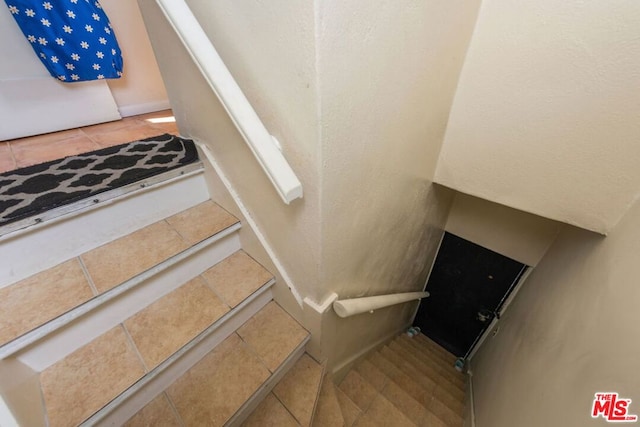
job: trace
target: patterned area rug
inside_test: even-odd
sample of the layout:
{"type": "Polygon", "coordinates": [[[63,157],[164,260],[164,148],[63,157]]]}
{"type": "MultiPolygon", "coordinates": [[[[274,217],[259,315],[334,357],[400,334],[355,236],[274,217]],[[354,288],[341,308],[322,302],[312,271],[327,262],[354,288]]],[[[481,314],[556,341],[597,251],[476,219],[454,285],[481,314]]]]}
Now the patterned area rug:
{"type": "Polygon", "coordinates": [[[113,189],[189,164],[199,159],[193,141],[167,134],[69,157],[0,174],[0,226],[113,189]]]}

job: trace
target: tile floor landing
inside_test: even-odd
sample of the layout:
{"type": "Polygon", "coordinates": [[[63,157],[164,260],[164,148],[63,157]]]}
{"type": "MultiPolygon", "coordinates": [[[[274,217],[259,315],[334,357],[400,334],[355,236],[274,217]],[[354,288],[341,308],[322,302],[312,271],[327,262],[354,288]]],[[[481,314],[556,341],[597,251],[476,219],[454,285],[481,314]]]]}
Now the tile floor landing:
{"type": "Polygon", "coordinates": [[[124,118],[116,121],[30,137],[15,139],[0,142],[0,173],[57,159],[71,155],[74,155],[167,133],[178,135],[178,131],[172,112],[167,110],[124,118]]]}

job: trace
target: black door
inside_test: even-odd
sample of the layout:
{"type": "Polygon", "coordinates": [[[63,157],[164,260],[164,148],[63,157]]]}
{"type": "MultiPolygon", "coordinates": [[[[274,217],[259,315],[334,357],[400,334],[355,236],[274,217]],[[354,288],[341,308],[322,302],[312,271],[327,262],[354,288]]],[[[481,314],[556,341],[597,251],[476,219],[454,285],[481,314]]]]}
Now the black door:
{"type": "Polygon", "coordinates": [[[414,323],[421,328],[423,333],[458,357],[466,357],[477,340],[486,329],[526,268],[523,264],[449,233],[445,233],[426,287],[431,296],[422,300],[414,323]]]}

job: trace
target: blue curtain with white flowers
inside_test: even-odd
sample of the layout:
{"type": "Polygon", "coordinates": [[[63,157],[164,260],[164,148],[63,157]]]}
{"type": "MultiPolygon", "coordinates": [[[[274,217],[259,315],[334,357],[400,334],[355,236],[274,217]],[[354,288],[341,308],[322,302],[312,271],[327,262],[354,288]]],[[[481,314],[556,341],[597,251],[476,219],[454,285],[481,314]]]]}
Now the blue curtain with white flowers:
{"type": "Polygon", "coordinates": [[[121,51],[112,27],[99,2],[95,0],[4,0],[11,13],[40,59],[52,76],[64,82],[73,82],[114,78],[122,76],[123,66],[121,51]]]}

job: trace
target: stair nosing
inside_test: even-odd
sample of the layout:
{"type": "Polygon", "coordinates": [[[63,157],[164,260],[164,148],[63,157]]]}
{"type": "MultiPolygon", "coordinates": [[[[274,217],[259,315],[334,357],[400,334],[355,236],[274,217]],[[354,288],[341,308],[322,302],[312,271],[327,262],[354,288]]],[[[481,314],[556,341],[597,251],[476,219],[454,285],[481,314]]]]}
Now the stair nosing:
{"type": "Polygon", "coordinates": [[[79,427],[88,426],[93,426],[101,421],[128,399],[165,371],[172,365],[213,333],[220,328],[232,318],[264,293],[269,291],[276,281],[274,277],[271,279],[237,305],[206,328],[187,343],[155,367],[146,373],[133,384],[89,417],[80,423],[79,427]]]}
{"type": "Polygon", "coordinates": [[[0,243],[8,239],[12,239],[21,235],[74,217],[117,201],[167,184],[199,174],[204,174],[204,167],[202,161],[198,161],[124,186],[105,191],[84,199],[48,210],[39,214],[0,226],[0,243]]]}
{"type": "Polygon", "coordinates": [[[13,355],[86,314],[126,292],[193,255],[223,239],[237,231],[241,228],[241,223],[238,221],[213,235],[197,243],[131,278],[111,289],[89,300],[59,316],[0,346],[0,360],[4,359],[13,355]]]}

